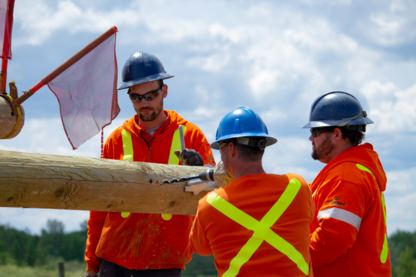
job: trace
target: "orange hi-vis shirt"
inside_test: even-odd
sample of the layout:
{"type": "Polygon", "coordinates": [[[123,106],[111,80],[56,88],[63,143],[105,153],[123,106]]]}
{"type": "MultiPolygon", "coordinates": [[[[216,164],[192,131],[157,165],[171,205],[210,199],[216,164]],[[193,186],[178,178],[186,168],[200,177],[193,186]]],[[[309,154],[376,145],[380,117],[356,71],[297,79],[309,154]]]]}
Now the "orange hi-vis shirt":
{"type": "Polygon", "coordinates": [[[386,220],[386,212],[383,192],[386,188],[387,179],[381,163],[371,144],[365,144],[347,149],[325,166],[310,186],[312,190],[316,214],[311,229],[310,251],[312,259],[315,276],[391,276],[390,256],[387,243],[386,220]]]}
{"type": "MultiPolygon", "coordinates": [[[[87,270],[99,271],[100,258],[117,264],[130,269],[148,269],[185,268],[185,264],[190,261],[193,253],[189,246],[189,234],[194,217],[181,215],[108,212],[101,212],[91,211],[88,223],[88,236],[85,257],[87,264],[87,270]]],[[[171,145],[179,125],[184,125],[185,148],[190,149],[195,149],[203,156],[204,164],[215,166],[215,164],[210,145],[199,128],[184,119],[174,111],[164,111],[168,118],[163,125],[151,136],[137,125],[138,118],[137,114],[113,132],[108,138],[104,147],[104,158],[111,159],[167,164],[172,153],[171,145]],[[130,149],[132,156],[123,152],[130,147],[126,143],[126,133],[131,135],[130,149]]]]}
{"type": "Polygon", "coordinates": [[[225,187],[213,191],[200,200],[196,217],[191,231],[190,238],[192,249],[200,255],[214,255],[216,267],[220,276],[302,276],[313,275],[310,271],[309,238],[309,227],[314,215],[314,207],[310,189],[302,177],[294,174],[278,175],[262,173],[264,174],[248,175],[236,179],[225,187]],[[293,199],[287,199],[288,193],[295,183],[297,191],[292,193],[293,199]],[[307,274],[302,272],[295,262],[291,260],[289,256],[297,262],[307,274]],[[287,256],[281,252],[288,252],[287,256]],[[232,220],[233,214],[237,215],[232,220]],[[223,211],[221,205],[225,205],[223,211]]]}

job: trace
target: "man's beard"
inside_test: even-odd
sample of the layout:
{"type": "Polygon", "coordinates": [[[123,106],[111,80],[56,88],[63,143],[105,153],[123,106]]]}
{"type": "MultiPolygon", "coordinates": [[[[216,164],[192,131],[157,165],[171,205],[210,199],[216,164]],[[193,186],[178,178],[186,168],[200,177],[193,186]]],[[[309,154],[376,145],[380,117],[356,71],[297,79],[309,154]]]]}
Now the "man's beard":
{"type": "Polygon", "coordinates": [[[334,148],[334,147],[329,137],[326,137],[326,138],[318,148],[317,149],[314,143],[314,146],[313,151],[311,155],[314,160],[320,160],[325,158],[331,153],[334,148]]]}
{"type": "MultiPolygon", "coordinates": [[[[162,112],[163,108],[163,97],[160,102],[155,108],[150,108],[154,111],[149,114],[144,115],[140,113],[140,110],[136,111],[141,121],[145,122],[149,122],[155,120],[160,113],[162,112]]],[[[149,107],[145,107],[147,108],[141,108],[144,109],[149,109],[149,107]]]]}

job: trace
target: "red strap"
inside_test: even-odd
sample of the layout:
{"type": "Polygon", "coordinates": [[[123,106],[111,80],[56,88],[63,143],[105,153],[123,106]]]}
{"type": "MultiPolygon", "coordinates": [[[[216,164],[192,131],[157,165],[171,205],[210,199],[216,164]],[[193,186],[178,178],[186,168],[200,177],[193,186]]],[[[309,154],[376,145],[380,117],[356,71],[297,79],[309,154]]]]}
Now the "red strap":
{"type": "Polygon", "coordinates": [[[102,128],[101,131],[101,153],[100,158],[103,158],[103,129],[105,128],[102,128]]]}

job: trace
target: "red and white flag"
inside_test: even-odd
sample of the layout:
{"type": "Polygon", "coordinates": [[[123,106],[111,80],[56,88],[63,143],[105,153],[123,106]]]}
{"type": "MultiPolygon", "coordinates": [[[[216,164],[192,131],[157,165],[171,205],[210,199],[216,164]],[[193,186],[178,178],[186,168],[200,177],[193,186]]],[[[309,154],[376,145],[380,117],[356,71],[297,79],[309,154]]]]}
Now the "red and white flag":
{"type": "Polygon", "coordinates": [[[11,46],[12,28],[13,22],[13,18],[14,0],[0,0],[0,41],[1,53],[0,58],[7,59],[12,59],[11,46]]]}
{"type": "Polygon", "coordinates": [[[114,33],[92,49],[88,51],[85,55],[48,82],[46,83],[50,89],[56,96],[59,102],[62,122],[69,141],[74,149],[78,148],[82,144],[92,137],[97,134],[107,125],[111,124],[112,120],[116,118],[120,110],[117,98],[117,64],[115,48],[116,44],[116,33],[117,29],[115,29],[114,33]]]}

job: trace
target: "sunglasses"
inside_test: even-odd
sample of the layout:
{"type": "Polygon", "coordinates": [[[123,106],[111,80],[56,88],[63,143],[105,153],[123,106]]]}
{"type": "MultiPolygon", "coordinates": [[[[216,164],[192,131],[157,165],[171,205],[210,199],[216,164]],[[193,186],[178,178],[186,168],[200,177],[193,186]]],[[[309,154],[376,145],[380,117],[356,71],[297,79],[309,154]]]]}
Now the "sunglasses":
{"type": "Polygon", "coordinates": [[[332,129],[324,128],[311,128],[310,130],[312,137],[316,137],[315,138],[319,136],[319,135],[323,133],[332,131],[332,129]]]}
{"type": "Polygon", "coordinates": [[[142,99],[145,99],[147,101],[151,101],[158,97],[159,93],[158,91],[161,90],[164,85],[162,85],[159,89],[151,91],[148,92],[142,95],[137,94],[133,94],[129,93],[131,91],[129,90],[128,94],[130,98],[131,101],[138,103],[140,103],[142,99]]]}

